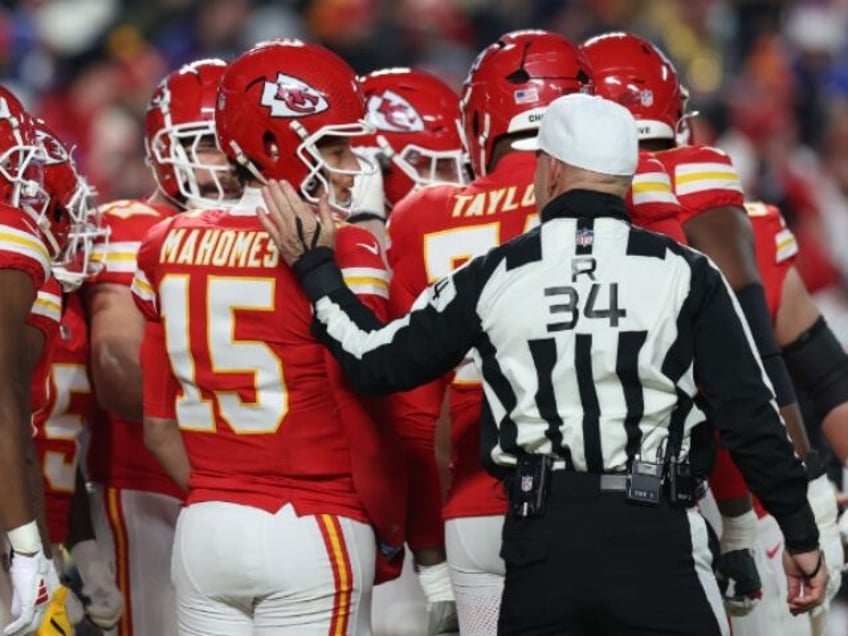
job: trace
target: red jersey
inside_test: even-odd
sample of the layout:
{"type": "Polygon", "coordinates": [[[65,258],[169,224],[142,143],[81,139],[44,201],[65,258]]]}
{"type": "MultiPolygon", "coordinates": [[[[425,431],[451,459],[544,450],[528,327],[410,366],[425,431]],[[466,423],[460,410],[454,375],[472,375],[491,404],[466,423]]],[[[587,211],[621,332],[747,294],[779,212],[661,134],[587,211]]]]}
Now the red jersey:
{"type": "Polygon", "coordinates": [[[44,474],[45,499],[49,532],[52,542],[63,542],[67,535],[70,504],[75,485],[79,446],[79,438],[94,409],[94,400],[87,371],[88,343],[86,321],[81,302],[77,294],[66,297],[66,307],[61,320],[60,335],[55,341],[49,376],[49,397],[47,408],[34,416],[36,431],[35,441],[44,474]]]}
{"type": "MultiPolygon", "coordinates": [[[[108,413],[97,411],[87,460],[91,480],[113,487],[159,493],[182,498],[182,493],[143,443],[143,428],[140,423],[130,422],[108,413]]],[[[152,226],[175,213],[173,209],[136,200],[122,200],[101,206],[103,223],[111,229],[109,242],[96,247],[91,258],[103,264],[103,269],[91,284],[108,283],[131,287],[136,265],[136,255],[143,239],[152,226]]]]}
{"type": "Polygon", "coordinates": [[[51,344],[57,332],[61,311],[61,289],[51,276],[49,252],[42,235],[33,222],[20,209],[0,204],[0,268],[18,270],[28,275],[35,296],[31,310],[25,324],[42,332],[44,336],[44,347],[31,377],[31,413],[44,408],[46,400],[46,376],[48,368],[51,344]]]}
{"type": "MultiPolygon", "coordinates": [[[[394,206],[389,223],[388,260],[393,273],[390,288],[390,311],[393,316],[406,314],[417,296],[432,282],[446,275],[467,261],[523,233],[538,224],[533,185],[535,158],[534,154],[517,152],[506,155],[497,163],[494,171],[465,187],[449,186],[430,186],[410,195],[394,206]]],[[[499,481],[485,473],[480,461],[480,420],[483,395],[481,381],[470,361],[461,366],[452,377],[450,396],[452,459],[452,477],[443,512],[445,518],[483,515],[504,514],[507,508],[499,481]]],[[[393,414],[399,431],[421,437],[421,444],[427,437],[432,448],[435,422],[439,415],[445,387],[444,381],[437,381],[423,387],[393,396],[393,414]]]]}
{"type": "Polygon", "coordinates": [[[784,280],[788,271],[793,264],[798,251],[798,245],[792,232],[787,226],[778,207],[758,202],[744,204],[754,235],[757,265],[761,277],[770,314],[774,323],[781,301],[784,280]]]}
{"type": "Polygon", "coordinates": [[[670,237],[683,244],[688,243],[681,223],[681,206],[673,190],[672,181],[663,164],[649,152],[640,150],[638,165],[632,181],[632,185],[626,196],[626,205],[633,224],[670,237]]]}
{"type": "MultiPolygon", "coordinates": [[[[358,397],[344,384],[340,369],[311,333],[312,308],[289,267],[285,266],[255,215],[216,210],[185,213],[159,224],[148,235],[138,255],[138,269],[133,287],[136,302],[151,322],[161,321],[170,367],[180,389],[172,402],[192,468],[187,502],[227,501],[274,511],[291,502],[299,514],[332,513],[368,522],[366,507],[356,487],[354,446],[358,436],[370,434],[373,423],[358,397]]],[[[344,224],[337,234],[336,257],[347,283],[380,318],[385,320],[388,278],[377,243],[366,230],[344,224]]],[[[164,404],[160,398],[145,396],[145,403],[164,404]]]]}
{"type": "MultiPolygon", "coordinates": [[[[781,303],[783,284],[787,273],[794,263],[798,248],[794,235],[787,227],[782,215],[776,206],[757,202],[744,204],[754,233],[757,266],[763,283],[767,303],[773,324],[781,303]]],[[[755,496],[753,505],[758,516],[762,517],[768,514],[755,496]]]]}
{"type": "Polygon", "coordinates": [[[728,155],[719,149],[700,145],[678,147],[654,153],[654,157],[661,161],[672,178],[674,191],[682,208],[681,222],[685,224],[689,219],[707,210],[729,206],[741,207],[744,202],[741,181],[728,155]]]}
{"type": "MultiPolygon", "coordinates": [[[[39,415],[48,405],[51,398],[49,378],[51,363],[54,349],[58,340],[63,307],[62,291],[58,282],[51,276],[38,291],[26,324],[42,332],[44,339],[44,345],[38,361],[32,372],[30,398],[30,406],[33,417],[39,415]]],[[[36,426],[35,418],[32,425],[36,426]]]]}
{"type": "Polygon", "coordinates": [[[33,290],[37,290],[42,287],[50,276],[50,256],[42,235],[33,222],[19,209],[0,203],[0,269],[14,269],[26,273],[31,279],[33,290]]]}

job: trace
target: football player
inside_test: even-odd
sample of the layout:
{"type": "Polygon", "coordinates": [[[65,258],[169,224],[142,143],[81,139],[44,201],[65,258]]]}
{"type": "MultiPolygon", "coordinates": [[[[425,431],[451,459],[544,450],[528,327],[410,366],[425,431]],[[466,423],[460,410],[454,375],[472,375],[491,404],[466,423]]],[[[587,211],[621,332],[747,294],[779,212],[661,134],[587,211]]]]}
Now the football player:
{"type": "MultiPolygon", "coordinates": [[[[682,224],[690,243],[713,258],[728,278],[747,317],[762,357],[765,369],[773,383],[781,410],[798,453],[805,458],[810,476],[810,501],[821,529],[833,581],[831,596],[838,586],[841,558],[836,558],[838,538],[835,526],[836,507],[820,461],[810,450],[795,401],[792,383],[779,346],[791,346],[787,333],[802,339],[815,322],[802,308],[787,312],[777,340],[776,303],[782,294],[784,275],[771,275],[765,265],[775,258],[775,252],[755,251],[754,244],[765,245],[782,235],[787,241],[782,260],[791,244],[785,235],[775,234],[774,227],[783,228],[775,219],[775,212],[750,216],[744,206],[741,185],[729,158],[721,150],[701,145],[687,145],[689,134],[686,110],[686,93],[672,64],[649,42],[627,33],[611,33],[591,39],[582,46],[591,59],[599,93],[628,107],[637,120],[642,148],[652,150],[673,177],[674,188],[682,207],[682,224]]],[[[724,535],[730,526],[731,546],[723,545],[722,552],[751,548],[757,539],[756,515],[744,507],[747,499],[746,488],[740,478],[732,478],[733,467],[727,466],[725,495],[738,494],[736,501],[744,503],[740,514],[723,516],[724,535]]]]}
{"type": "MultiPolygon", "coordinates": [[[[390,68],[372,72],[360,79],[366,104],[367,120],[375,129],[375,133],[354,141],[357,151],[373,158],[380,165],[383,187],[379,198],[382,215],[382,222],[371,221],[362,204],[349,220],[355,222],[378,223],[381,229],[392,208],[410,192],[429,186],[465,184],[467,158],[460,135],[459,96],[445,82],[425,71],[406,68],[390,68]]],[[[428,634],[454,634],[458,629],[455,605],[444,549],[444,527],[441,514],[442,496],[433,438],[430,431],[420,440],[420,430],[404,425],[404,397],[389,402],[400,409],[392,418],[404,449],[409,470],[409,517],[407,521],[407,543],[413,554],[419,581],[427,599],[429,620],[428,634]]],[[[403,594],[406,580],[396,582],[394,590],[375,589],[375,615],[383,613],[382,601],[397,602],[392,593],[403,594]]],[[[374,176],[367,175],[357,181],[374,181],[374,176]]],[[[391,619],[395,630],[397,619],[391,619]]]]}
{"type": "Polygon", "coordinates": [[[55,569],[50,559],[49,542],[44,515],[41,474],[31,437],[30,417],[32,410],[42,407],[43,396],[35,394],[30,401],[32,385],[41,386],[37,366],[45,368],[60,306],[59,288],[51,278],[51,262],[60,260],[68,240],[69,220],[66,214],[50,215],[49,198],[43,186],[43,172],[47,157],[37,137],[34,122],[11,92],[0,87],[0,256],[3,311],[0,332],[0,387],[7,393],[0,402],[0,436],[5,441],[0,448],[0,516],[13,552],[10,573],[13,593],[10,624],[5,627],[5,634],[29,634],[38,627],[59,584],[55,569]]]}
{"type": "MultiPolygon", "coordinates": [[[[361,94],[353,72],[343,60],[321,46],[289,40],[261,43],[232,62],[222,78],[215,113],[218,138],[245,185],[241,200],[230,211],[215,207],[174,217],[153,229],[141,246],[133,292],[152,326],[143,348],[144,362],[165,358],[173,380],[169,383],[145,371],[145,435],[149,446],[187,495],[174,542],[173,567],[181,632],[243,634],[370,633],[368,601],[379,555],[394,557],[402,549],[406,491],[401,460],[362,402],[344,383],[340,370],[310,332],[311,308],[290,270],[280,267],[279,256],[257,218],[257,208],[263,205],[260,188],[267,178],[286,178],[299,189],[291,194],[313,202],[326,198],[341,217],[351,208],[351,192],[361,164],[349,145],[351,138],[368,131],[361,94]]],[[[376,312],[384,317],[389,280],[375,239],[364,229],[342,223],[337,256],[347,281],[376,312]]]]}
{"type": "Polygon", "coordinates": [[[145,150],[158,187],[148,199],[116,201],[102,206],[103,223],[111,229],[110,241],[100,244],[95,257],[104,270],[82,291],[90,322],[91,375],[100,409],[94,426],[88,457],[89,476],[95,484],[94,512],[97,534],[111,559],[126,606],[118,626],[119,635],[176,634],[175,608],[169,556],[183,493],[162,470],[155,458],[144,448],[142,425],[142,390],[139,350],[145,323],[130,294],[137,251],[146,232],[158,222],[184,210],[205,205],[225,206],[239,194],[234,176],[215,140],[213,116],[218,82],[227,65],[222,61],[209,59],[189,64],[165,76],[153,94],[145,118],[145,150]]]}
{"type": "MultiPolygon", "coordinates": [[[[108,630],[115,624],[123,606],[121,595],[96,543],[91,525],[87,491],[78,471],[79,439],[93,412],[94,399],[87,373],[88,350],[86,321],[79,296],[76,292],[85,280],[99,270],[90,258],[94,242],[107,238],[108,231],[100,225],[92,189],[77,172],[67,147],[43,121],[35,120],[36,135],[45,153],[44,186],[50,198],[48,214],[58,218],[65,217],[69,220],[68,243],[61,256],[53,260],[52,271],[55,279],[65,293],[64,299],[40,290],[35,307],[41,320],[49,321],[56,335],[51,340],[50,360],[46,361],[45,387],[33,386],[33,396],[45,395],[45,403],[33,409],[33,424],[37,449],[43,473],[47,524],[59,570],[63,570],[60,545],[70,550],[83,581],[83,593],[88,602],[88,614],[98,626],[108,630]]],[[[61,622],[62,618],[54,614],[50,620],[61,622]]],[[[68,594],[68,605],[75,600],[68,594]]]]}
{"type": "Polygon", "coordinates": [[[463,184],[467,182],[467,160],[459,130],[458,97],[452,88],[436,76],[422,70],[398,67],[373,71],[360,79],[366,103],[366,119],[375,129],[375,133],[354,141],[357,152],[380,166],[380,170],[357,178],[356,183],[357,208],[347,221],[367,227],[384,244],[386,219],[393,206],[411,191],[429,185],[446,183],[463,184]]]}
{"type": "MultiPolygon", "coordinates": [[[[391,315],[403,315],[426,286],[471,258],[531,228],[537,221],[533,194],[534,154],[521,151],[536,132],[546,105],[560,95],[590,88],[591,75],[584,57],[562,36],[540,31],[509,33],[480,53],[463,85],[461,114],[475,179],[470,185],[434,185],[417,191],[396,203],[390,218],[388,258],[393,274],[390,289],[391,315]]],[[[396,424],[410,444],[420,447],[419,457],[430,457],[428,472],[419,470],[419,478],[437,479],[433,457],[434,429],[449,380],[450,420],[453,455],[451,483],[444,509],[446,548],[462,634],[495,634],[505,566],[499,556],[500,534],[506,503],[497,480],[485,473],[479,461],[479,425],[482,390],[471,364],[464,364],[451,379],[446,378],[397,396],[396,424]]],[[[429,500],[436,503],[437,492],[429,500]]]]}

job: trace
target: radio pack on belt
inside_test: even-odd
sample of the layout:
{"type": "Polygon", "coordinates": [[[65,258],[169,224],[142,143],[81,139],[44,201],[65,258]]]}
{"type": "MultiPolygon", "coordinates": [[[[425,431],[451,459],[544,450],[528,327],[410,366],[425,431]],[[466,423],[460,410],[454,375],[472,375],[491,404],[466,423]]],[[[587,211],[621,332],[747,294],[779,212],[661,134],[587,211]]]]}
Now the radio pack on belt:
{"type": "Polygon", "coordinates": [[[663,481],[664,466],[662,462],[653,463],[641,460],[637,457],[632,463],[627,492],[627,499],[641,504],[656,505],[660,503],[663,481]]]}

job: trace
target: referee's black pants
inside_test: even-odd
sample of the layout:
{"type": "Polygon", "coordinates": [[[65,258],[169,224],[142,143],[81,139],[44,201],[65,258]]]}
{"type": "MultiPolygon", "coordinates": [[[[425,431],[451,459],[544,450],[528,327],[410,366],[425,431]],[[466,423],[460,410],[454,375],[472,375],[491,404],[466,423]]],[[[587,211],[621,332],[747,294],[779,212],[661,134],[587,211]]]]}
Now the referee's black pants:
{"type": "Polygon", "coordinates": [[[498,627],[498,635],[615,636],[649,636],[662,635],[713,636],[730,633],[719,593],[712,573],[706,526],[698,511],[672,508],[666,502],[652,508],[627,502],[624,492],[600,492],[598,475],[556,472],[552,478],[546,513],[541,518],[523,519],[508,513],[505,521],[501,554],[506,564],[506,576],[498,627]]]}

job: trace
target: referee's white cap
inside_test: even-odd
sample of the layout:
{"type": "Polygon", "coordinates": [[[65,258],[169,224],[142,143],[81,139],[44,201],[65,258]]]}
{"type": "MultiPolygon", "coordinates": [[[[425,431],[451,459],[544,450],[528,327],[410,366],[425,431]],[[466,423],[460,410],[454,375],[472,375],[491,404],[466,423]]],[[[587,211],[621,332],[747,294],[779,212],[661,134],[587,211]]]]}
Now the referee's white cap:
{"type": "Polygon", "coordinates": [[[549,104],[544,114],[537,140],[537,147],[568,165],[607,175],[632,176],[635,172],[638,161],[638,141],[637,124],[629,110],[614,102],[601,97],[577,93],[573,93],[558,98],[549,104]]]}

